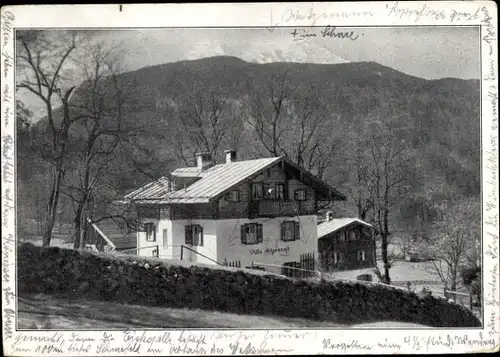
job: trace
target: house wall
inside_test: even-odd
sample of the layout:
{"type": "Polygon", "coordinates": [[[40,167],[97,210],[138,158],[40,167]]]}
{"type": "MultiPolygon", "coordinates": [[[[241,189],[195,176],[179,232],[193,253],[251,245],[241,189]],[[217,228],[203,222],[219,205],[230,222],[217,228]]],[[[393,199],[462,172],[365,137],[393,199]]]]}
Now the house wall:
{"type": "MultiPolygon", "coordinates": [[[[268,264],[281,265],[286,262],[298,262],[302,253],[316,253],[317,245],[317,216],[308,216],[247,219],[233,219],[221,220],[199,219],[172,220],[164,218],[158,219],[145,217],[141,218],[142,223],[152,222],[156,227],[156,242],[146,241],[146,234],[142,229],[138,233],[138,256],[153,256],[153,250],[158,249],[160,258],[181,260],[181,245],[186,246],[194,251],[183,249],[182,260],[207,264],[224,263],[225,260],[229,262],[239,261],[244,268],[251,265],[268,264]],[[241,239],[241,226],[248,223],[261,223],[263,227],[263,242],[258,244],[242,244],[241,239]],[[300,240],[281,242],[281,225],[282,221],[299,221],[301,226],[300,240]],[[203,246],[187,245],[185,239],[185,229],[186,225],[200,225],[203,229],[203,246]],[[167,241],[164,245],[163,234],[165,228],[167,235],[167,241]]],[[[267,270],[279,273],[280,267],[263,267],[267,270]]]]}
{"type": "Polygon", "coordinates": [[[362,225],[354,224],[318,239],[318,250],[319,264],[324,271],[354,270],[374,267],[376,261],[375,250],[375,246],[372,229],[362,225]],[[346,232],[357,231],[361,239],[340,241],[340,236],[346,232]],[[335,252],[342,253],[344,257],[344,261],[335,263],[334,258],[335,252]],[[362,249],[365,253],[365,261],[358,261],[357,252],[362,249]]]}
{"type": "MultiPolygon", "coordinates": [[[[138,232],[138,255],[151,256],[154,248],[143,248],[158,245],[159,257],[169,259],[181,259],[181,245],[185,245],[185,226],[191,224],[200,224],[203,228],[204,242],[203,246],[188,246],[193,250],[207,256],[210,260],[186,249],[183,250],[183,260],[214,264],[210,259],[223,263],[225,261],[240,261],[242,267],[260,263],[281,265],[286,262],[299,262],[301,254],[317,252],[317,232],[316,199],[314,190],[302,182],[296,174],[283,170],[282,165],[277,165],[248,180],[235,187],[239,192],[239,202],[228,202],[223,196],[214,203],[200,204],[177,204],[161,206],[138,207],[139,217],[143,223],[152,222],[156,225],[156,242],[148,242],[144,231],[138,232]],[[284,183],[288,197],[284,200],[251,200],[251,186],[252,182],[273,183],[284,183]],[[263,242],[258,244],[241,244],[241,226],[247,223],[261,223],[263,227],[263,242]],[[289,242],[281,241],[281,221],[300,221],[301,227],[300,240],[289,242]],[[306,189],[306,201],[293,201],[295,189],[306,189]],[[258,216],[249,216],[249,203],[258,204],[258,216]],[[163,245],[163,229],[167,229],[168,243],[163,245]]],[[[280,271],[276,268],[266,268],[271,271],[280,271]]]]}
{"type": "Polygon", "coordinates": [[[212,259],[217,261],[217,245],[216,222],[215,220],[196,219],[189,219],[185,220],[176,220],[172,221],[172,231],[173,243],[172,258],[178,260],[181,258],[181,245],[184,245],[195,251],[194,252],[184,249],[182,253],[184,261],[197,262],[207,264],[215,264],[214,262],[196,253],[195,252],[198,252],[212,259]],[[185,240],[185,225],[200,225],[203,229],[203,246],[186,245],[185,240]]]}
{"type": "MultiPolygon", "coordinates": [[[[299,261],[302,253],[315,253],[317,248],[317,217],[313,215],[311,216],[287,217],[248,219],[230,219],[217,221],[217,235],[218,239],[217,250],[218,262],[231,261],[241,261],[241,267],[251,266],[252,262],[256,265],[260,263],[281,265],[286,262],[299,261]],[[241,241],[241,226],[248,223],[261,223],[263,226],[263,242],[258,244],[243,244],[241,241]],[[281,222],[288,220],[299,221],[301,226],[300,240],[285,242],[280,240],[281,234],[281,222]]],[[[263,267],[267,270],[275,272],[279,272],[279,267],[263,267]]]]}
{"type": "Polygon", "coordinates": [[[237,202],[231,202],[222,197],[216,202],[217,217],[221,219],[244,218],[249,218],[249,211],[251,203],[251,183],[281,183],[285,184],[285,189],[288,195],[287,199],[283,201],[265,199],[252,202],[260,205],[261,216],[273,217],[282,216],[287,216],[308,215],[316,213],[316,199],[314,190],[309,186],[303,183],[298,179],[285,172],[280,165],[276,165],[257,176],[238,185],[234,190],[239,190],[240,200],[237,202]],[[295,189],[306,189],[306,201],[293,201],[295,189]]]}
{"type": "Polygon", "coordinates": [[[154,256],[153,252],[156,248],[160,258],[171,258],[173,253],[172,240],[172,231],[171,210],[169,206],[143,206],[138,209],[138,216],[141,228],[146,223],[150,222],[154,224],[156,228],[156,237],[155,241],[147,241],[145,229],[139,229],[137,233],[137,255],[142,256],[154,256]],[[163,230],[166,230],[166,240],[163,239],[163,230]]]}
{"type": "Polygon", "coordinates": [[[197,204],[183,204],[171,205],[171,219],[174,220],[199,219],[214,219],[214,206],[210,203],[199,203],[197,204]]]}

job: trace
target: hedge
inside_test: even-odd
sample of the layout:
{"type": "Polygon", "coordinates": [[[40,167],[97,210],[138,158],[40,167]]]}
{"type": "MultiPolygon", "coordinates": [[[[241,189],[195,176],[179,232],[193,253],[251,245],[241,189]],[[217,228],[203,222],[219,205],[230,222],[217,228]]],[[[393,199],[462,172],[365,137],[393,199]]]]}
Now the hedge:
{"type": "Polygon", "coordinates": [[[200,266],[172,265],[160,260],[148,260],[138,257],[117,258],[111,255],[100,255],[55,247],[43,248],[27,243],[18,247],[18,290],[20,294],[45,293],[71,298],[83,298],[110,301],[119,303],[180,308],[196,308],[234,313],[298,317],[332,321],[345,324],[381,321],[403,321],[438,327],[480,327],[480,321],[466,308],[437,297],[417,295],[410,291],[371,283],[338,281],[331,282],[307,280],[295,280],[277,275],[258,273],[250,270],[200,266]]]}

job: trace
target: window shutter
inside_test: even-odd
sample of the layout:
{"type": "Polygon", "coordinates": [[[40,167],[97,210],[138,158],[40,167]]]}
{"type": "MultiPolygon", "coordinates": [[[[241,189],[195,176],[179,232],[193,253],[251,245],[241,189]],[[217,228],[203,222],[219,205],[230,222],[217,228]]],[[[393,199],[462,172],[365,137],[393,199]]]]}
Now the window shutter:
{"type": "Polygon", "coordinates": [[[257,228],[256,232],[257,236],[257,242],[259,243],[263,242],[263,225],[258,223],[256,228],[257,228]]]}
{"type": "Polygon", "coordinates": [[[155,242],[156,242],[156,226],[153,224],[151,224],[152,234],[152,238],[153,236],[152,241],[155,242]]]}
{"type": "Polygon", "coordinates": [[[242,225],[240,228],[241,234],[241,243],[243,244],[247,244],[246,235],[246,225],[242,225]]]}
{"type": "Polygon", "coordinates": [[[294,222],[294,240],[299,240],[300,238],[300,223],[298,222],[294,222]]]}
{"type": "Polygon", "coordinates": [[[281,240],[284,241],[285,241],[285,222],[282,222],[281,225],[281,240]]]}
{"type": "Polygon", "coordinates": [[[202,246],[204,245],[203,234],[203,228],[202,226],[198,226],[199,232],[199,245],[202,246]]]}
{"type": "Polygon", "coordinates": [[[186,227],[185,225],[185,244],[193,244],[192,233],[192,227],[191,225],[187,225],[186,227]]]}

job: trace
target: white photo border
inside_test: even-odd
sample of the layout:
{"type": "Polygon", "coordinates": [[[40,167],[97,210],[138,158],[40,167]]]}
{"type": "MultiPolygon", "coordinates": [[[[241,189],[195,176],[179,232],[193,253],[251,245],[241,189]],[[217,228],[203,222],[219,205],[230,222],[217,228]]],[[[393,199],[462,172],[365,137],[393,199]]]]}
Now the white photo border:
{"type": "Polygon", "coordinates": [[[2,101],[1,105],[2,159],[2,324],[4,354],[13,356],[104,355],[169,355],[292,354],[331,354],[456,353],[493,352],[499,350],[500,309],[498,249],[499,245],[498,228],[498,82],[497,7],[493,1],[400,2],[386,2],[200,4],[55,5],[2,6],[1,51],[2,101]],[[368,329],[226,330],[222,333],[207,329],[124,331],[20,331],[16,329],[16,249],[15,218],[16,210],[15,93],[15,29],[67,29],[182,27],[258,27],[271,29],[277,27],[327,26],[332,22],[339,27],[452,26],[480,26],[481,47],[481,171],[483,298],[484,302],[483,327],[474,329],[448,328],[416,329],[368,329]],[[88,351],[69,351],[67,342],[75,332],[79,337],[95,339],[88,351]],[[138,337],[159,339],[153,344],[144,342],[137,351],[131,344],[131,333],[138,337]],[[182,339],[202,339],[208,343],[201,349],[195,344],[181,344],[182,339]],[[110,347],[99,349],[104,344],[110,347]]]}

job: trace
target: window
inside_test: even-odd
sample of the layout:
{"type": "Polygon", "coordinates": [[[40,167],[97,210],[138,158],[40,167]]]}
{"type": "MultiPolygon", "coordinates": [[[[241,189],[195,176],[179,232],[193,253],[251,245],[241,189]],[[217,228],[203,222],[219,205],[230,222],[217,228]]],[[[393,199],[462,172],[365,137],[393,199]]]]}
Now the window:
{"type": "Polygon", "coordinates": [[[343,254],[338,252],[334,252],[333,258],[334,260],[334,264],[341,263],[343,262],[343,254]]]}
{"type": "Polygon", "coordinates": [[[168,231],[167,229],[163,229],[163,245],[164,247],[168,247],[168,231]]]}
{"type": "Polygon", "coordinates": [[[276,199],[281,200],[285,200],[285,188],[284,184],[276,184],[276,199]]]}
{"type": "Polygon", "coordinates": [[[257,200],[259,200],[263,198],[263,187],[262,183],[253,183],[252,186],[252,199],[257,200]]]}
{"type": "Polygon", "coordinates": [[[365,261],[366,259],[365,255],[365,251],[361,250],[359,251],[357,251],[357,257],[358,261],[365,261]]]}
{"type": "Polygon", "coordinates": [[[358,236],[357,231],[353,230],[349,232],[349,240],[357,240],[358,238],[358,236]]]}
{"type": "Polygon", "coordinates": [[[300,226],[299,222],[291,221],[286,221],[281,223],[281,240],[284,241],[290,241],[299,240],[300,238],[300,226]]]}
{"type": "Polygon", "coordinates": [[[338,236],[340,241],[345,241],[347,238],[347,232],[343,231],[341,232],[340,232],[338,236]]]}
{"type": "Polygon", "coordinates": [[[275,199],[276,195],[276,191],[273,183],[265,183],[261,186],[263,186],[263,191],[265,200],[266,199],[275,199]]]}
{"type": "Polygon", "coordinates": [[[146,241],[156,242],[156,228],[154,224],[155,223],[149,222],[144,224],[146,233],[146,241]]]}
{"type": "Polygon", "coordinates": [[[241,240],[242,244],[257,244],[263,242],[262,225],[263,224],[254,223],[250,223],[252,224],[246,224],[241,226],[241,240]]]}
{"type": "Polygon", "coordinates": [[[294,193],[294,199],[298,201],[302,201],[306,200],[306,190],[304,189],[296,189],[294,193]]]}
{"type": "Polygon", "coordinates": [[[225,197],[226,201],[231,202],[239,202],[240,198],[240,194],[239,190],[235,190],[228,193],[227,193],[225,197]]]}
{"type": "Polygon", "coordinates": [[[252,199],[257,200],[262,199],[281,200],[285,200],[285,185],[281,183],[252,183],[252,199]]]}
{"type": "Polygon", "coordinates": [[[203,228],[199,225],[187,225],[189,226],[185,226],[185,244],[193,245],[198,246],[203,246],[203,228]]]}

